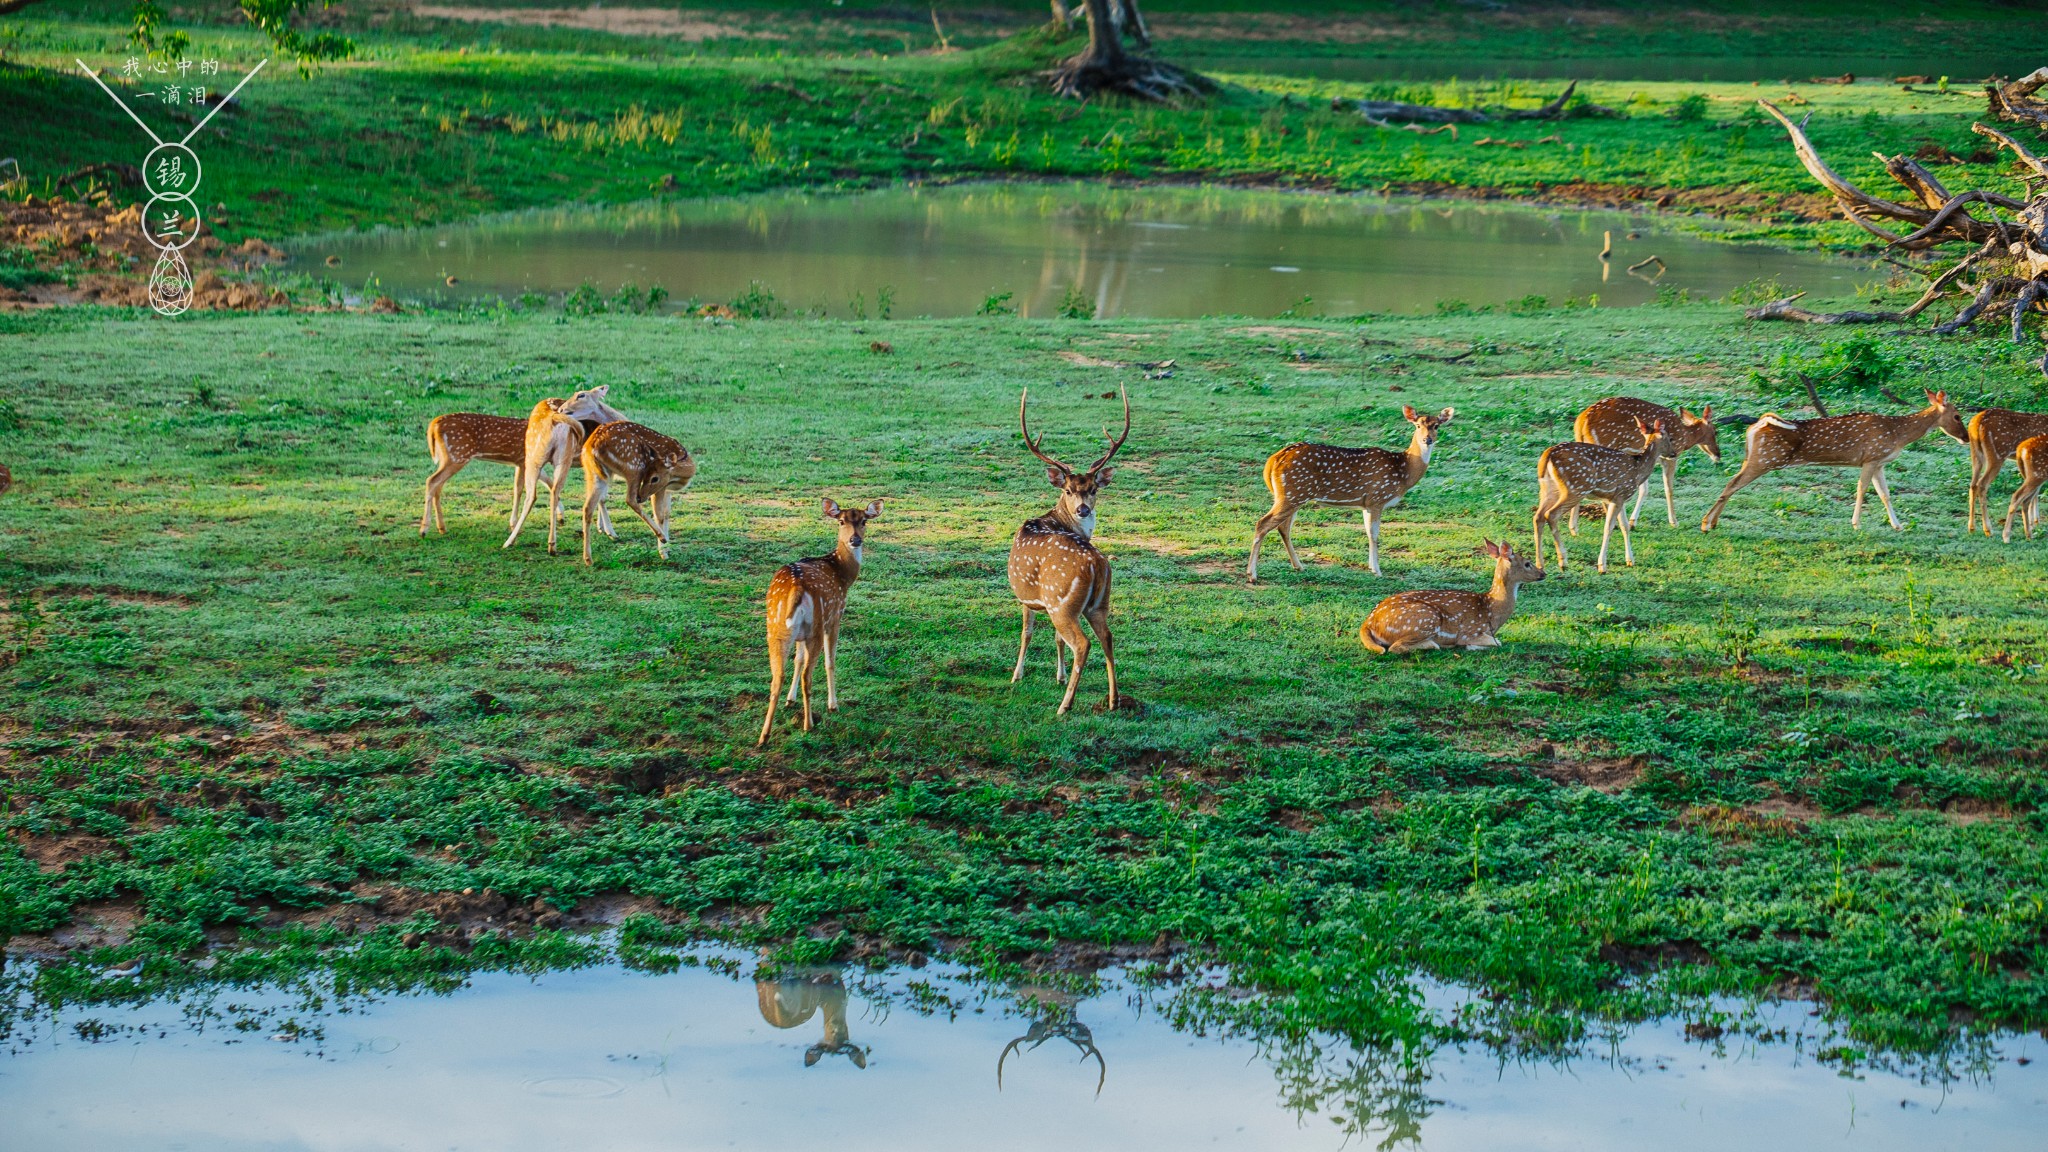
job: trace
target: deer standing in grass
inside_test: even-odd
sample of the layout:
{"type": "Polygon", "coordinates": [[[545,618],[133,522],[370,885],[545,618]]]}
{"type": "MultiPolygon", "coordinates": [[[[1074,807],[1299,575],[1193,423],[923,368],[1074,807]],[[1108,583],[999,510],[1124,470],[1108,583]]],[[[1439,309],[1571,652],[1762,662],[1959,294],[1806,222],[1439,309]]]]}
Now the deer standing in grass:
{"type": "Polygon", "coordinates": [[[1080,622],[1085,619],[1101,644],[1108,682],[1108,709],[1115,711],[1118,697],[1112,638],[1108,618],[1111,589],[1111,562],[1092,543],[1099,494],[1115,473],[1109,463],[1128,437],[1131,423],[1127,392],[1123,397],[1124,427],[1100,458],[1085,470],[1077,471],[1043,452],[1028,430],[1028,388],[1020,402],[1020,423],[1027,448],[1047,466],[1048,482],[1062,492],[1057,505],[1045,515],[1024,522],[1015,535],[1007,566],[1008,582],[1022,609],[1022,638],[1012,683],[1022,680],[1035,614],[1045,612],[1055,633],[1055,681],[1066,681],[1066,691],[1056,714],[1064,715],[1070,710],[1090,644],[1080,622]],[[1062,666],[1063,647],[1074,654],[1071,675],[1062,666]]]}
{"type": "Polygon", "coordinates": [[[616,539],[604,510],[613,483],[625,483],[627,504],[649,527],[656,537],[658,553],[664,561],[668,555],[671,496],[687,488],[698,467],[688,450],[673,439],[635,422],[619,421],[602,425],[585,438],[580,454],[586,482],[582,527],[583,563],[591,565],[591,530],[594,517],[605,534],[616,539]],[[652,498],[655,513],[651,519],[642,503],[652,498]]]}
{"type": "MultiPolygon", "coordinates": [[[[1673,489],[1679,454],[1696,446],[1715,462],[1720,462],[1721,454],[1711,405],[1705,406],[1699,415],[1630,397],[1608,397],[1588,407],[1577,416],[1574,427],[1574,440],[1616,448],[1636,448],[1645,444],[1637,421],[1650,426],[1662,419],[1671,439],[1670,453],[1661,460],[1669,526],[1677,527],[1673,489]]],[[[1634,527],[1649,489],[1647,482],[1637,491],[1635,507],[1627,513],[1629,526],[1634,527]]],[[[1573,535],[1577,534],[1578,507],[1571,509],[1570,530],[1573,535]]]]}
{"type": "Polygon", "coordinates": [[[1445,648],[1481,649],[1499,646],[1498,633],[1515,610],[1519,586],[1546,578],[1540,565],[1515,553],[1508,544],[1484,542],[1479,552],[1496,560],[1493,587],[1485,594],[1446,590],[1407,591],[1387,597],[1377,605],[1359,629],[1363,646],[1377,653],[1390,654],[1445,648]]]}
{"type": "Polygon", "coordinates": [[[1567,562],[1563,533],[1559,532],[1558,517],[1588,500],[1604,501],[1604,530],[1595,569],[1605,574],[1610,538],[1618,521],[1623,534],[1625,563],[1633,567],[1631,531],[1625,511],[1627,498],[1645,485],[1651,472],[1674,451],[1665,420],[1646,425],[1640,418],[1632,417],[1643,445],[1629,450],[1577,441],[1552,446],[1543,453],[1538,466],[1539,500],[1533,517],[1534,555],[1541,556],[1544,527],[1549,526],[1560,572],[1565,570],[1567,562]]]}
{"type": "MultiPolygon", "coordinates": [[[[477,413],[460,412],[444,414],[430,421],[427,431],[428,446],[436,467],[427,480],[420,534],[427,535],[430,521],[436,531],[446,533],[441,510],[441,493],[446,484],[473,459],[512,465],[517,471],[524,465],[526,437],[533,418],[521,419],[477,413]]],[[[542,402],[581,424],[586,433],[604,422],[624,419],[623,415],[603,403],[604,387],[576,392],[566,398],[550,398],[542,402]]],[[[517,523],[523,486],[523,473],[515,471],[512,522],[517,523]]]]}
{"type": "Polygon", "coordinates": [[[1967,424],[1967,435],[1971,464],[1971,476],[1966,521],[1966,533],[1975,531],[1981,519],[1984,534],[1991,535],[1991,508],[1987,495],[2008,456],[2016,456],[2016,448],[2025,440],[2048,434],[2048,414],[2029,413],[1991,407],[1975,414],[1967,424]]]}
{"type": "Polygon", "coordinates": [[[2009,543],[2013,518],[2016,511],[2020,514],[2023,529],[2027,538],[2031,539],[2035,527],[2039,521],[2038,495],[2044,481],[2048,481],[2048,435],[2037,435],[2020,442],[2013,453],[2021,474],[2020,484],[2009,502],[2004,521],[2003,540],[2009,543]]]}
{"type": "MultiPolygon", "coordinates": [[[[555,554],[562,509],[560,494],[571,468],[579,464],[582,444],[587,435],[605,423],[625,420],[625,416],[603,403],[608,385],[575,394],[568,402],[543,401],[532,410],[526,423],[522,458],[515,476],[515,516],[504,548],[509,548],[516,542],[533,507],[543,481],[542,469],[552,469],[546,483],[550,495],[548,553],[555,554]],[[559,405],[583,407],[576,402],[585,398],[597,408],[597,418],[571,417],[559,405]]],[[[599,529],[609,535],[614,531],[601,504],[599,529]]]]}
{"type": "Polygon", "coordinates": [[[1901,416],[1859,413],[1800,421],[1787,420],[1773,413],[1765,413],[1747,430],[1745,462],[1703,519],[1701,529],[1711,532],[1730,496],[1764,475],[1780,468],[1797,465],[1822,465],[1860,468],[1851,525],[1858,529],[1867,488],[1875,488],[1893,529],[1902,528],[1891,503],[1883,468],[1910,445],[1937,427],[1956,440],[1967,443],[1969,437],[1957,411],[1944,392],[1927,391],[1928,407],[1920,412],[1901,416]]]}
{"type": "Polygon", "coordinates": [[[828,497],[821,502],[824,516],[839,523],[838,542],[833,553],[799,560],[778,569],[772,578],[766,598],[767,641],[771,674],[768,710],[757,745],[765,744],[771,729],[787,662],[794,654],[795,672],[790,684],[790,704],[802,693],[802,730],[812,729],[811,681],[814,662],[822,655],[827,681],[827,710],[837,709],[835,670],[836,649],[848,591],[860,574],[866,525],[882,514],[883,500],[873,500],[865,509],[843,508],[828,497]]]}
{"type": "Polygon", "coordinates": [[[1309,443],[1290,444],[1273,454],[1264,465],[1264,480],[1274,499],[1273,508],[1258,520],[1247,570],[1248,581],[1255,581],[1260,546],[1266,534],[1278,530],[1294,569],[1302,568],[1290,536],[1297,511],[1309,504],[1360,508],[1368,536],[1368,564],[1374,575],[1382,575],[1378,559],[1379,525],[1384,512],[1398,504],[1407,491],[1420,481],[1429,462],[1439,429],[1455,417],[1455,408],[1447,407],[1431,416],[1404,405],[1402,415],[1415,426],[1407,451],[1394,452],[1374,447],[1351,448],[1309,443]]]}

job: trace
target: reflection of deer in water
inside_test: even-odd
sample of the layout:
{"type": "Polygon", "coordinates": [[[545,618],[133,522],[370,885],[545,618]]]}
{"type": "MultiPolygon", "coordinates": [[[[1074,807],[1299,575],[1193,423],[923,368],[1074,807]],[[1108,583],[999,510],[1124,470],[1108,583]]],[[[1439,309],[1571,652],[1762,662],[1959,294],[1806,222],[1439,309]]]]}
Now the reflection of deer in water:
{"type": "Polygon", "coordinates": [[[1038,993],[1031,997],[1032,1003],[1044,1014],[1033,1020],[1025,1034],[1010,1041],[999,1056],[996,1073],[998,1090],[1002,1088],[1004,1063],[1009,1055],[1023,1045],[1025,1051],[1031,1051],[1053,1038],[1065,1039],[1079,1051],[1082,1064],[1091,1056],[1098,1061],[1099,1070],[1095,1095],[1099,1096],[1106,1080],[1106,1062],[1094,1043],[1091,1030],[1076,1018],[1073,997],[1057,993],[1038,993]]]}
{"type": "Polygon", "coordinates": [[[836,974],[828,972],[788,973],[776,981],[756,980],[756,986],[760,1013],[767,1022],[780,1029],[794,1028],[803,1024],[823,1009],[823,1038],[805,1052],[805,1067],[813,1066],[826,1055],[845,1055],[858,1068],[865,1069],[868,1050],[849,1041],[846,1017],[847,991],[836,974]]]}

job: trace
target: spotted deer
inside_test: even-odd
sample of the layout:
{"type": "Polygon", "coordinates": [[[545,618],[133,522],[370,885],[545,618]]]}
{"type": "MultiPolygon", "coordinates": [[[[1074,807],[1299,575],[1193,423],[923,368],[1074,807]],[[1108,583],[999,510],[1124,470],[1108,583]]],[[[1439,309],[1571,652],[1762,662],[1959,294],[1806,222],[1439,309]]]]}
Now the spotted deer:
{"type": "MultiPolygon", "coordinates": [[[[428,448],[437,468],[427,480],[420,534],[427,535],[430,521],[436,531],[446,533],[441,510],[441,493],[446,484],[472,460],[483,460],[522,468],[525,458],[525,440],[532,417],[522,419],[477,413],[462,412],[443,414],[430,421],[427,431],[428,448]]],[[[604,387],[576,392],[566,398],[550,398],[542,402],[580,422],[586,433],[602,422],[625,419],[623,415],[603,403],[604,387]]],[[[523,473],[515,470],[512,521],[516,524],[523,487],[523,473]]]]}
{"type": "Polygon", "coordinates": [[[1975,531],[1981,519],[1984,534],[1991,534],[1989,490],[2009,456],[2015,456],[2018,445],[2025,440],[2048,434],[2048,414],[2029,413],[1991,407],[1975,414],[1967,424],[1967,436],[1971,465],[1971,476],[1966,519],[1966,533],[1975,531]]]}
{"type": "Polygon", "coordinates": [[[1381,600],[1361,626],[1360,639],[1374,653],[1393,654],[1444,648],[1480,649],[1499,646],[1498,633],[1515,611],[1519,586],[1546,578],[1540,565],[1515,553],[1507,543],[1485,542],[1479,552],[1496,560],[1493,587],[1485,594],[1448,590],[1404,591],[1381,600]]]}
{"type": "MultiPolygon", "coordinates": [[[[1617,448],[1639,448],[1644,442],[1636,421],[1651,425],[1664,420],[1671,439],[1671,449],[1661,463],[1669,526],[1677,527],[1673,489],[1679,454],[1696,446],[1717,464],[1722,459],[1712,405],[1705,406],[1697,416],[1682,408],[1676,410],[1632,397],[1608,397],[1586,408],[1575,418],[1574,440],[1617,448]]],[[[1649,489],[1647,482],[1637,491],[1635,507],[1628,513],[1628,524],[1634,527],[1649,489]]],[[[1571,533],[1576,535],[1579,508],[1571,509],[1571,533]]]]}
{"type": "Polygon", "coordinates": [[[1374,447],[1352,448],[1310,443],[1290,444],[1270,456],[1264,467],[1264,480],[1274,499],[1273,508],[1257,522],[1247,569],[1248,581],[1255,581],[1260,546],[1266,534],[1278,530],[1293,568],[1302,568],[1290,536],[1297,511],[1308,504],[1360,508],[1368,536],[1368,565],[1374,575],[1382,575],[1378,559],[1379,525],[1384,512],[1398,504],[1408,490],[1419,482],[1428,466],[1439,429],[1455,417],[1455,408],[1447,407],[1431,416],[1404,405],[1402,415],[1415,426],[1406,452],[1395,452],[1374,447]]]}
{"type": "Polygon", "coordinates": [[[2048,481],[2048,435],[2036,435],[2018,443],[2013,455],[2021,474],[2020,484],[2009,502],[2004,521],[2003,540],[2009,543],[2013,518],[2016,511],[2020,514],[2024,534],[2030,540],[2039,521],[2038,495],[2044,481],[2048,481]]]}
{"type": "Polygon", "coordinates": [[[1787,420],[1773,413],[1765,413],[1746,431],[1744,464],[1702,520],[1701,531],[1711,531],[1731,496],[1767,473],[1793,465],[1857,467],[1859,471],[1851,526],[1858,529],[1867,488],[1875,488],[1893,529],[1903,528],[1891,504],[1883,468],[1909,446],[1936,427],[1958,441],[1968,443],[1968,436],[1956,408],[1943,392],[1927,391],[1928,407],[1917,413],[1901,416],[1859,413],[1800,421],[1787,420]]]}
{"type": "Polygon", "coordinates": [[[1061,492],[1057,505],[1045,515],[1028,520],[1016,532],[1007,565],[1008,584],[1022,607],[1022,639],[1012,682],[1022,681],[1035,613],[1045,612],[1055,633],[1055,682],[1066,681],[1065,695],[1055,714],[1065,715],[1071,706],[1090,644],[1080,622],[1084,617],[1102,646],[1108,684],[1108,708],[1116,709],[1118,697],[1113,645],[1108,618],[1111,590],[1111,562],[1092,544],[1098,498],[1115,473],[1109,463],[1126,440],[1131,426],[1127,392],[1123,396],[1124,428],[1090,467],[1078,471],[1043,452],[1028,430],[1028,388],[1020,402],[1020,423],[1027,448],[1047,466],[1048,482],[1061,492]],[[1071,676],[1062,665],[1062,646],[1074,654],[1071,676]]]}
{"type": "Polygon", "coordinates": [[[1652,471],[1673,452],[1666,422],[1661,419],[1650,425],[1634,417],[1642,447],[1623,449],[1576,441],[1552,446],[1543,453],[1538,465],[1539,501],[1533,517],[1534,554],[1541,557],[1544,526],[1549,527],[1560,571],[1565,571],[1567,560],[1563,534],[1559,531],[1558,516],[1589,500],[1604,502],[1604,530],[1595,569],[1604,574],[1607,570],[1607,554],[1614,527],[1619,521],[1624,539],[1624,562],[1633,567],[1631,530],[1624,512],[1627,498],[1645,484],[1652,471]]]}
{"type": "MultiPolygon", "coordinates": [[[[609,386],[602,386],[576,393],[566,401],[544,401],[534,407],[526,422],[522,458],[515,476],[515,515],[504,549],[515,544],[529,516],[543,482],[542,469],[551,470],[546,482],[550,497],[548,552],[554,555],[562,512],[560,494],[571,468],[579,465],[583,439],[602,424],[626,419],[623,414],[603,403],[609,386]],[[595,416],[570,416],[568,412],[594,411],[595,416]]],[[[607,515],[601,505],[599,531],[613,532],[607,515]]]]}
{"type": "Polygon", "coordinates": [[[812,728],[811,680],[814,661],[823,656],[827,683],[827,710],[837,710],[835,656],[848,592],[860,574],[866,525],[882,514],[883,500],[872,500],[865,509],[843,508],[828,497],[822,499],[823,515],[839,524],[837,547],[829,554],[799,560],[781,567],[772,577],[766,599],[766,629],[771,678],[768,711],[756,746],[767,742],[784,678],[785,663],[794,654],[796,671],[789,686],[791,704],[802,690],[802,730],[812,728]]]}
{"type": "Polygon", "coordinates": [[[682,444],[645,426],[627,420],[603,424],[584,439],[580,457],[586,480],[582,527],[583,563],[591,565],[591,529],[594,518],[606,535],[616,538],[603,511],[613,483],[625,483],[628,506],[648,525],[656,537],[658,553],[665,561],[668,557],[671,496],[687,488],[697,469],[696,461],[682,444]],[[652,498],[655,513],[651,519],[642,502],[652,498]]]}

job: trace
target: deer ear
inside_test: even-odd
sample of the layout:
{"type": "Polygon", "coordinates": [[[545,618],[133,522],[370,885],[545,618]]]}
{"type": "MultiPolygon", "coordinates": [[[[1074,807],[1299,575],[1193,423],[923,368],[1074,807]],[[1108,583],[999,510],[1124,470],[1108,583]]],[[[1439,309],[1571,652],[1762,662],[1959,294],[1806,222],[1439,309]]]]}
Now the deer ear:
{"type": "Polygon", "coordinates": [[[1713,408],[1710,403],[1702,408],[1699,419],[1704,420],[1712,420],[1713,408]]]}
{"type": "Polygon", "coordinates": [[[871,520],[877,518],[882,515],[884,502],[882,499],[874,499],[868,506],[865,513],[866,517],[871,520]]]}
{"type": "Polygon", "coordinates": [[[1413,407],[1409,405],[1404,405],[1402,409],[1404,418],[1412,422],[1420,419],[1419,415],[1413,407]]]}
{"type": "Polygon", "coordinates": [[[837,519],[841,512],[841,508],[835,501],[828,497],[822,497],[822,513],[825,518],[837,519]]]}
{"type": "Polygon", "coordinates": [[[1106,487],[1110,482],[1116,470],[1113,466],[1106,466],[1097,470],[1095,474],[1097,488],[1106,487]]]}
{"type": "Polygon", "coordinates": [[[604,398],[608,392],[609,385],[600,385],[590,390],[591,394],[599,399],[604,398]]]}
{"type": "Polygon", "coordinates": [[[1047,466],[1047,473],[1050,485],[1062,488],[1071,474],[1063,465],[1052,464],[1047,466]]]}
{"type": "Polygon", "coordinates": [[[1454,407],[1447,406],[1440,411],[1438,418],[1439,424],[1451,422],[1455,417],[1456,411],[1454,407]]]}

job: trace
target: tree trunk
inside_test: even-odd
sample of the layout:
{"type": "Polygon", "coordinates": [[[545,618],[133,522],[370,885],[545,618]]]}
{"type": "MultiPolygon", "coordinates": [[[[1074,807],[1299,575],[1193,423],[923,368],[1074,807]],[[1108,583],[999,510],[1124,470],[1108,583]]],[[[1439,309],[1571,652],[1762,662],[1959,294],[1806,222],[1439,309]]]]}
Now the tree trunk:
{"type": "Polygon", "coordinates": [[[1116,26],[1120,34],[1129,36],[1140,48],[1149,48],[1151,44],[1149,28],[1138,6],[1138,0],[1115,0],[1113,11],[1116,26]]]}
{"type": "Polygon", "coordinates": [[[1122,65],[1126,57],[1110,0],[1083,0],[1089,33],[1089,44],[1077,60],[1085,66],[1112,70],[1122,65]]]}
{"type": "Polygon", "coordinates": [[[1063,30],[1069,27],[1072,19],[1072,10],[1065,0],[1050,0],[1050,4],[1054,26],[1063,30]]]}
{"type": "Polygon", "coordinates": [[[1116,92],[1143,100],[1169,102],[1182,98],[1199,96],[1214,89],[1212,81],[1151,58],[1125,52],[1119,27],[1119,15],[1126,19],[1141,43],[1149,40],[1134,0],[1083,0],[1090,35],[1086,49],[1060,66],[1051,79],[1054,92],[1081,100],[1102,92],[1116,92]]]}

